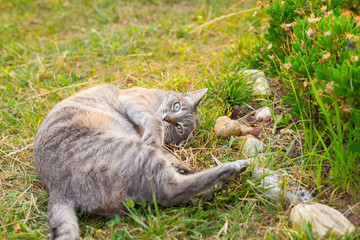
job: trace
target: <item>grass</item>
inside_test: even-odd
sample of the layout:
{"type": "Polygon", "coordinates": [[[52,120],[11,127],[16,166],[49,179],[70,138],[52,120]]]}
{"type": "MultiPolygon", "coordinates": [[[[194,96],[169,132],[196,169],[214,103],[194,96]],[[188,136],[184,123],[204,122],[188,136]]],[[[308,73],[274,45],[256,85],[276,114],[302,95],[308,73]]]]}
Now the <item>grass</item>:
{"type": "MultiPolygon", "coordinates": [[[[45,116],[56,103],[82,89],[105,82],[115,84],[122,88],[137,86],[178,90],[184,92],[203,87],[211,81],[224,84],[217,94],[230,94],[231,99],[247,102],[239,97],[239,89],[231,85],[229,89],[222,79],[233,79],[236,72],[248,65],[239,63],[239,55],[251,55],[253,50],[250,43],[253,39],[248,30],[251,23],[256,20],[252,16],[254,11],[243,11],[255,8],[255,1],[216,0],[202,1],[149,1],[145,0],[121,1],[99,0],[95,1],[25,0],[10,1],[0,0],[0,93],[1,97],[0,146],[0,197],[0,239],[45,239],[48,233],[46,208],[49,194],[39,178],[33,163],[33,143],[37,130],[45,116]]],[[[190,206],[159,207],[143,203],[129,206],[130,214],[112,219],[78,212],[81,235],[84,239],[179,239],[232,239],[295,238],[304,234],[303,230],[292,230],[288,225],[288,208],[270,202],[253,184],[249,173],[231,183],[230,187],[219,193],[211,200],[190,206]]],[[[210,96],[202,104],[202,124],[198,130],[195,139],[182,149],[176,152],[186,164],[198,169],[208,168],[217,165],[217,161],[225,162],[244,157],[240,153],[231,150],[227,142],[218,141],[214,136],[213,125],[217,117],[223,115],[228,108],[225,96],[210,96]]],[[[296,174],[298,169],[287,162],[286,156],[279,164],[296,174]]],[[[272,161],[277,163],[280,153],[275,150],[272,161]]],[[[311,186],[311,178],[305,179],[311,174],[304,174],[305,182],[311,186]]]]}

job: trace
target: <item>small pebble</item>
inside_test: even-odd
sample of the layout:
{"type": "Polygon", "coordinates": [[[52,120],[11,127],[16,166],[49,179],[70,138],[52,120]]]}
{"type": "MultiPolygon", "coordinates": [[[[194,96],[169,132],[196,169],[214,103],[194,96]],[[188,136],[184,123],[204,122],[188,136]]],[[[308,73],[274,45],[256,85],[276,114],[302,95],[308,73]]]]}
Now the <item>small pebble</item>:
{"type": "Polygon", "coordinates": [[[249,76],[249,81],[247,82],[252,82],[256,80],[257,78],[261,77],[265,77],[265,73],[260,71],[260,70],[253,69],[251,70],[246,70],[245,69],[244,74],[249,76]]]}
{"type": "Polygon", "coordinates": [[[244,106],[240,108],[240,112],[245,115],[246,114],[249,112],[249,108],[244,106]]]}
{"type": "Polygon", "coordinates": [[[248,126],[244,124],[240,124],[241,126],[241,134],[239,135],[244,136],[250,133],[254,128],[252,127],[248,127],[248,126]]]}
{"type": "Polygon", "coordinates": [[[266,145],[260,141],[256,138],[251,135],[247,135],[247,137],[243,146],[242,151],[245,154],[252,155],[256,153],[261,153],[265,151],[266,149],[266,145]]]}
{"type": "Polygon", "coordinates": [[[236,106],[235,104],[232,108],[233,110],[237,110],[240,111],[240,106],[236,104],[236,106]]]}
{"type": "Polygon", "coordinates": [[[252,123],[256,121],[255,117],[253,116],[248,116],[247,119],[248,122],[252,123]]]}
{"type": "Polygon", "coordinates": [[[241,112],[238,110],[233,108],[231,116],[231,119],[237,119],[241,117],[241,112]]]}
{"type": "Polygon", "coordinates": [[[272,93],[272,91],[268,82],[266,78],[262,77],[260,77],[255,80],[253,87],[254,94],[257,94],[265,96],[267,95],[271,95],[272,93]]]}
{"type": "Polygon", "coordinates": [[[265,117],[262,121],[263,123],[270,122],[272,120],[272,116],[269,116],[265,117]]]}
{"type": "Polygon", "coordinates": [[[257,120],[262,120],[267,117],[270,116],[271,118],[271,113],[269,107],[265,107],[261,109],[260,109],[255,112],[255,115],[254,115],[257,120]]]}
{"type": "Polygon", "coordinates": [[[262,105],[254,104],[253,103],[253,108],[256,110],[262,108],[263,106],[262,105]]]}
{"type": "Polygon", "coordinates": [[[260,135],[261,131],[259,128],[254,128],[248,133],[255,136],[256,136],[260,135]]]}
{"type": "Polygon", "coordinates": [[[217,137],[221,139],[226,139],[231,137],[232,136],[239,136],[241,132],[241,127],[239,122],[232,120],[229,118],[225,116],[222,116],[217,119],[215,124],[214,129],[215,132],[217,137]]]}
{"type": "Polygon", "coordinates": [[[254,179],[263,178],[259,187],[265,189],[265,194],[269,196],[273,199],[279,199],[283,198],[287,204],[295,202],[309,202],[314,200],[309,191],[305,188],[299,186],[298,183],[294,182],[290,176],[290,178],[286,175],[280,173],[276,173],[266,168],[255,168],[253,174],[252,178],[254,179]]]}

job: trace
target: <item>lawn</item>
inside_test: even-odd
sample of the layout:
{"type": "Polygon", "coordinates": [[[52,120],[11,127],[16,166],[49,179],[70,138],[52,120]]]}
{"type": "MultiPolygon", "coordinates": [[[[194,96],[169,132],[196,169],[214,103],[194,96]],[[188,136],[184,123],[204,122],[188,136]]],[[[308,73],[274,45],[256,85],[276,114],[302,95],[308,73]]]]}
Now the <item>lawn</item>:
{"type": "MultiPolygon", "coordinates": [[[[140,87],[169,89],[185,92],[211,85],[230,77],[246,64],[238,65],[240,56],[251,55],[257,50],[251,45],[258,42],[251,28],[252,24],[260,20],[256,14],[260,9],[255,0],[248,1],[230,0],[219,1],[215,0],[178,1],[174,0],[125,0],[121,1],[101,0],[92,1],[42,0],[0,0],[0,93],[1,97],[0,146],[0,239],[46,239],[49,232],[47,225],[47,205],[49,193],[39,178],[34,164],[33,143],[37,130],[46,115],[55,104],[78,91],[102,83],[111,83],[121,88],[140,87]]],[[[82,239],[235,239],[292,238],[307,236],[305,232],[294,230],[289,226],[288,207],[271,201],[258,190],[250,179],[250,172],[232,182],[226,189],[215,194],[213,199],[188,206],[159,207],[142,202],[129,209],[129,214],[111,219],[82,212],[78,214],[82,239]]],[[[176,152],[185,163],[198,170],[215,166],[219,163],[244,158],[241,152],[232,150],[230,142],[216,139],[213,128],[216,118],[229,113],[230,105],[224,103],[221,89],[211,91],[208,97],[201,104],[202,123],[191,142],[176,152]]],[[[334,196],[320,195],[313,180],[312,172],[300,172],[300,168],[286,162],[288,152],[281,154],[282,149],[288,147],[289,141],[268,140],[269,155],[275,164],[284,167],[297,176],[325,203],[337,204],[346,210],[355,208],[353,216],[358,219],[360,212],[356,199],[348,196],[345,191],[337,192],[334,196]]]]}

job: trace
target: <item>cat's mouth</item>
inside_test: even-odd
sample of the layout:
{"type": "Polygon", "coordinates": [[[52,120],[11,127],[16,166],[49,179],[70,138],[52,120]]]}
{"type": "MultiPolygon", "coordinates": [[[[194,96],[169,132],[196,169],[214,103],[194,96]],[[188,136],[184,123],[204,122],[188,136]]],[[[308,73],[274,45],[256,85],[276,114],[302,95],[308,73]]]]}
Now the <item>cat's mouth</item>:
{"type": "Polygon", "coordinates": [[[170,142],[168,143],[164,143],[167,145],[173,147],[180,147],[185,144],[192,139],[193,139],[194,135],[193,137],[193,133],[190,133],[190,134],[187,138],[177,142],[175,141],[170,142]]]}

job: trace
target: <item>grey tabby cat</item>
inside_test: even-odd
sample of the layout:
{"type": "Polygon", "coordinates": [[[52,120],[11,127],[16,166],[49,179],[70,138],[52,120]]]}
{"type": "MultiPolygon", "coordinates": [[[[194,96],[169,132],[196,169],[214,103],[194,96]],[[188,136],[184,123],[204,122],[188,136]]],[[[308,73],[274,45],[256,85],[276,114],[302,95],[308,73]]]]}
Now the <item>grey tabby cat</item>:
{"type": "Polygon", "coordinates": [[[35,161],[40,177],[50,191],[50,197],[48,205],[48,217],[52,239],[79,239],[79,229],[75,212],[79,210],[104,215],[112,216],[124,212],[124,202],[130,201],[137,202],[141,200],[153,202],[153,193],[158,203],[165,206],[186,202],[196,196],[207,191],[220,182],[230,179],[243,171],[247,166],[246,161],[235,161],[198,173],[194,173],[167,150],[162,145],[171,143],[180,144],[188,139],[198,124],[199,119],[196,107],[208,89],[182,94],[171,91],[137,88],[122,90],[110,85],[101,85],[79,93],[60,102],[51,110],[39,129],[35,141],[35,161]]]}

